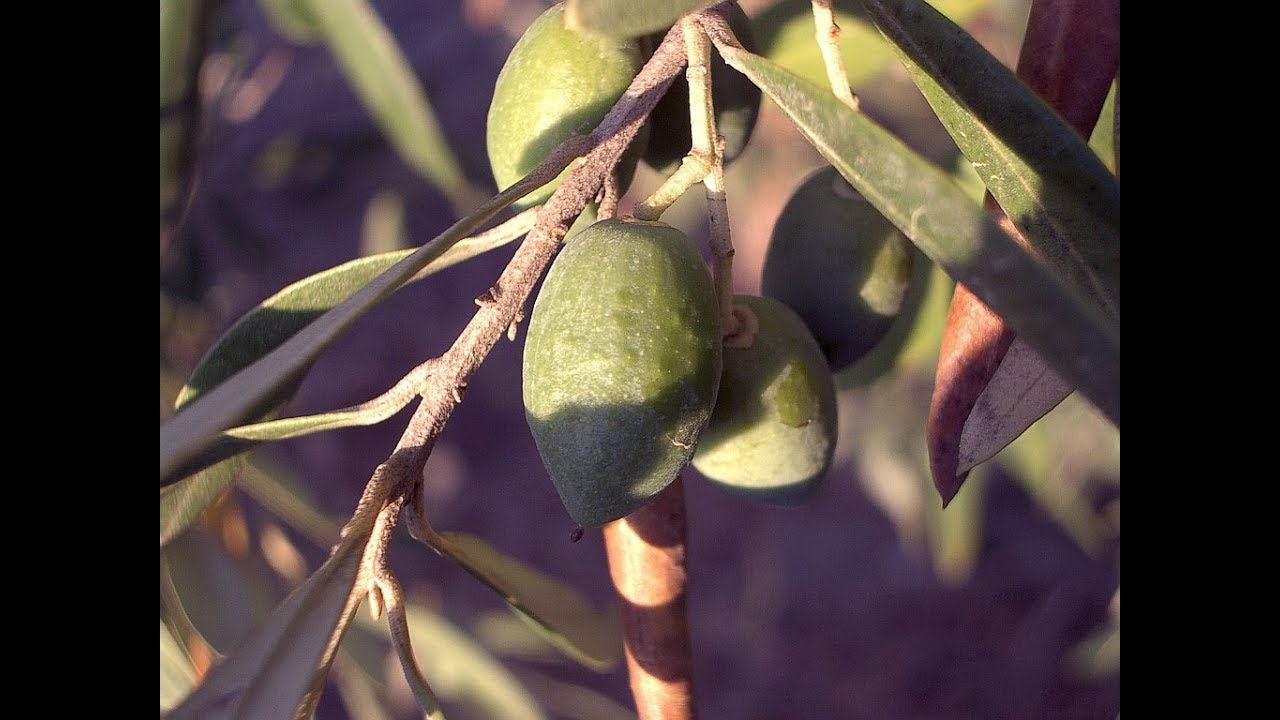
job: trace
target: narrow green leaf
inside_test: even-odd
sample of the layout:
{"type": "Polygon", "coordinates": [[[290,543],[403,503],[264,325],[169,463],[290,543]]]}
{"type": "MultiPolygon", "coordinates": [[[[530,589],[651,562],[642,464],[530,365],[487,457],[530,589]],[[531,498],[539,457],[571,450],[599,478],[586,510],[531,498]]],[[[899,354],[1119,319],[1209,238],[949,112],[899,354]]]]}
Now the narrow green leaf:
{"type": "Polygon", "coordinates": [[[551,643],[577,661],[595,670],[605,671],[617,664],[622,652],[621,623],[613,610],[598,611],[573,588],[497,550],[480,538],[466,533],[445,532],[438,535],[439,541],[432,546],[438,551],[451,558],[479,580],[497,592],[517,615],[526,620],[551,643]]]}
{"type": "Polygon", "coordinates": [[[1115,318],[1119,317],[1120,257],[1120,194],[1117,180],[1075,130],[967,32],[921,0],[865,0],[878,27],[893,44],[916,85],[1008,216],[1061,279],[1115,318]]]}
{"type": "Polygon", "coordinates": [[[720,0],[646,0],[640,3],[633,0],[566,0],[565,22],[568,27],[615,37],[636,37],[664,30],[672,26],[685,14],[711,6],[720,0]]]}
{"type": "MultiPolygon", "coordinates": [[[[391,255],[355,260],[285,289],[258,308],[245,317],[209,352],[202,364],[214,363],[202,376],[193,378],[178,400],[181,410],[160,427],[160,475],[162,487],[181,478],[179,472],[225,429],[261,416],[289,393],[324,350],[352,324],[434,260],[439,259],[483,223],[534,188],[523,181],[502,192],[425,245],[397,260],[391,255]],[[382,263],[394,263],[371,279],[360,283],[382,263]]],[[[481,251],[475,246],[457,252],[481,251]]]]}
{"type": "Polygon", "coordinates": [[[165,623],[161,619],[160,628],[159,669],[160,673],[159,688],[159,705],[161,714],[168,711],[180,702],[196,684],[196,674],[188,657],[165,623]]]}
{"type": "Polygon", "coordinates": [[[318,692],[328,671],[338,644],[353,616],[362,594],[354,587],[367,536],[349,536],[310,578],[292,592],[233,652],[212,668],[200,686],[168,716],[169,720],[240,718],[291,720],[300,704],[311,694],[318,692]]]}
{"type": "Polygon", "coordinates": [[[1033,423],[1049,412],[1074,390],[1021,339],[1015,339],[974,406],[961,432],[957,473],[963,474],[994,456],[1015,439],[1033,423]]]}
{"type": "Polygon", "coordinates": [[[728,63],[752,79],[784,112],[821,154],[836,167],[852,185],[954,279],[967,285],[981,300],[997,312],[1069,381],[1075,384],[1118,425],[1119,421],[1120,347],[1118,320],[1100,314],[1094,301],[1083,296],[1019,247],[953,180],[862,113],[847,108],[827,90],[805,80],[762,57],[723,44],[718,47],[728,63]]]}
{"type": "Polygon", "coordinates": [[[169,542],[180,535],[196,521],[205,508],[229,486],[241,467],[242,458],[232,457],[168,487],[161,488],[159,502],[160,548],[164,548],[169,542]]]}
{"type": "Polygon", "coordinates": [[[413,69],[375,9],[365,0],[306,0],[302,4],[310,12],[356,94],[404,160],[449,196],[456,208],[464,209],[473,204],[472,190],[413,69]]]}

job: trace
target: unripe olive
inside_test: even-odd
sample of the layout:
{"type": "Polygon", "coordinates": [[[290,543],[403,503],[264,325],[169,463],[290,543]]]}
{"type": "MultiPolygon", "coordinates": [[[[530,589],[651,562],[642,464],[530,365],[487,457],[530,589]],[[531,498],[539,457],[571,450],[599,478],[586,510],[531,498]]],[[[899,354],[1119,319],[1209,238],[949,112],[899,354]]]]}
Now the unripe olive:
{"type": "MultiPolygon", "coordinates": [[[[562,2],[549,8],[530,25],[512,50],[498,76],[487,118],[487,149],[494,178],[500,190],[508,188],[540,164],[561,142],[576,134],[590,133],[619,99],[644,63],[638,40],[619,39],[568,29],[564,23],[564,7],[562,2]]],[[[620,188],[625,191],[632,177],[647,131],[647,125],[618,166],[620,188]]],[[[567,168],[561,176],[512,205],[517,211],[543,203],[568,172],[567,168]]]]}
{"type": "Polygon", "coordinates": [[[849,366],[873,349],[885,336],[904,306],[918,252],[908,238],[859,194],[831,166],[817,171],[804,181],[785,206],[773,229],[763,268],[763,293],[787,304],[805,321],[835,372],[849,366]]]}
{"type": "Polygon", "coordinates": [[[741,295],[735,296],[735,314],[757,330],[748,347],[737,347],[730,341],[724,349],[724,366],[714,411],[691,464],[701,473],[730,492],[773,504],[797,504],[810,499],[831,465],[837,436],[837,410],[835,385],[825,357],[800,317],[779,301],[765,297],[741,295]]]}
{"type": "MultiPolygon", "coordinates": [[[[726,165],[740,155],[749,140],[756,123],[762,97],[761,89],[739,72],[728,66],[720,55],[713,50],[710,67],[713,104],[717,133],[725,138],[722,161],[726,165]]],[[[689,106],[689,88],[685,76],[680,74],[650,115],[652,129],[643,158],[648,165],[664,175],[673,173],[690,150],[692,142],[689,106]]],[[[729,6],[728,23],[747,51],[758,52],[750,20],[738,4],[729,6]]],[[[656,46],[663,38],[663,32],[648,39],[656,46]]]]}
{"type": "Polygon", "coordinates": [[[583,527],[596,526],[631,513],[668,485],[689,460],[711,413],[722,363],[719,317],[711,279],[703,260],[686,234],[668,225],[625,218],[596,222],[568,241],[547,274],[532,311],[524,353],[523,390],[526,415],[544,465],[571,517],[583,527]]]}

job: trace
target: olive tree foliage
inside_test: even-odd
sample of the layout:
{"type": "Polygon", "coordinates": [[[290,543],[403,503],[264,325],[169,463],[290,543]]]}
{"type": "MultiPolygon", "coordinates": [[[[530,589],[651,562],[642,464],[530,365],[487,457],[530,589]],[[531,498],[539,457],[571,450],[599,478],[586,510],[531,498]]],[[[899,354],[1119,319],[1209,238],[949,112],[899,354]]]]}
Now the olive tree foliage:
{"type": "MultiPolygon", "coordinates": [[[[263,8],[294,43],[325,44],[397,153],[450,198],[460,219],[421,247],[354,259],[283,288],[245,315],[211,348],[181,389],[174,414],[160,425],[160,549],[184,533],[237,477],[252,495],[292,516],[304,533],[331,548],[327,560],[303,579],[240,644],[212,665],[199,681],[177,661],[191,627],[162,568],[161,670],[171,669],[168,717],[309,717],[327,681],[352,682],[346,637],[354,632],[379,635],[399,653],[406,679],[427,716],[442,716],[439,701],[412,648],[427,641],[443,652],[465,654],[476,650],[406,599],[387,557],[392,533],[402,522],[414,537],[466,569],[560,649],[590,667],[610,667],[622,653],[615,616],[592,606],[573,589],[496,550],[474,534],[436,531],[428,520],[420,489],[423,466],[480,364],[499,340],[522,329],[537,284],[557,256],[567,231],[587,210],[603,220],[616,214],[621,164],[664,94],[698,61],[697,47],[761,91],[858,195],[962,288],[952,305],[929,430],[935,483],[944,502],[952,498],[969,471],[994,455],[1075,390],[1119,428],[1119,180],[1085,143],[1109,89],[1118,79],[1118,22],[1078,22],[1088,3],[1036,2],[1018,70],[1007,69],[959,26],[923,0],[864,0],[859,10],[875,25],[987,188],[987,203],[976,203],[950,176],[860,110],[839,62],[830,2],[814,2],[818,47],[827,59],[831,85],[820,85],[749,49],[727,18],[734,4],[695,0],[568,0],[563,11],[572,31],[617,39],[652,38],[638,70],[592,130],[566,137],[518,181],[491,197],[479,196],[441,141],[430,103],[375,8],[365,0],[263,0],[263,8]],[[417,366],[386,392],[360,405],[297,418],[278,415],[311,367],[333,342],[397,289],[518,239],[516,254],[491,287],[478,293],[474,314],[448,351],[417,366]],[[373,472],[356,508],[340,528],[284,501],[280,490],[245,463],[247,454],[268,444],[334,429],[385,422],[418,401],[395,449],[373,472]],[[558,178],[550,197],[517,213],[521,200],[558,178]],[[1087,62],[1060,48],[1094,48],[1087,62]],[[378,624],[356,618],[362,603],[368,607],[378,624]],[[1050,44],[1052,33],[1066,33],[1070,42],[1050,44]]],[[[698,184],[704,185],[713,227],[724,206],[722,155],[715,142],[713,93],[690,72],[688,86],[693,122],[690,152],[659,193],[635,206],[655,222],[670,202],[698,184]]],[[[161,0],[161,106],[181,107],[202,54],[198,29],[210,3],[161,0]]],[[[722,320],[734,325],[729,238],[713,233],[713,274],[722,320]]],[[[664,481],[637,500],[606,497],[600,503],[630,511],[663,489],[664,481]]],[[[162,123],[162,185],[190,168],[164,165],[166,143],[176,142],[162,123]]],[[[590,515],[596,525],[619,516],[590,515]]],[[[1118,169],[1118,101],[1114,137],[1118,169]]]]}

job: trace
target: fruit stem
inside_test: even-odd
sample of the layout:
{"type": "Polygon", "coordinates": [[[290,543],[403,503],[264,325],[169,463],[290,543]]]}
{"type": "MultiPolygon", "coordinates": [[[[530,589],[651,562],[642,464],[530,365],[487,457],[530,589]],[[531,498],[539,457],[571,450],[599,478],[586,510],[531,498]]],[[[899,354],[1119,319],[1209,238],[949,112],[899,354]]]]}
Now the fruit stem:
{"type": "Polygon", "coordinates": [[[640,720],[690,720],[696,716],[692,677],[693,663],[687,615],[686,513],[682,480],[679,476],[649,502],[626,517],[602,526],[611,578],[618,598],[624,629],[624,643],[631,688],[640,720]]]}
{"type": "Polygon", "coordinates": [[[853,110],[859,110],[859,100],[851,91],[839,46],[840,28],[835,21],[831,0],[812,0],[812,10],[815,22],[815,38],[821,51],[832,91],[837,98],[853,110]]]}
{"type": "Polygon", "coordinates": [[[711,158],[711,166],[703,178],[707,198],[710,236],[709,243],[713,258],[713,275],[719,309],[722,337],[731,337],[737,332],[739,324],[732,307],[734,293],[732,272],[734,251],[732,243],[724,181],[723,162],[723,138],[717,133],[712,96],[710,64],[711,42],[705,31],[691,16],[683,21],[683,30],[688,60],[686,74],[689,87],[692,155],[711,158]]]}

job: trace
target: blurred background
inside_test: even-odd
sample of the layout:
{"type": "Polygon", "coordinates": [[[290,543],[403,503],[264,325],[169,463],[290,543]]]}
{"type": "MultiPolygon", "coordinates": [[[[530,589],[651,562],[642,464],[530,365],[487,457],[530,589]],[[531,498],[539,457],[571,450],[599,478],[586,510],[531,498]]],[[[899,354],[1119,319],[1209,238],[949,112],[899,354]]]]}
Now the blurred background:
{"type": "MultiPolygon", "coordinates": [[[[705,718],[1115,718],[1119,712],[1119,433],[1075,394],[992,461],[977,469],[945,512],[928,478],[924,426],[951,282],[937,270],[895,366],[876,378],[840,377],[840,441],[834,466],[814,500],[799,508],[770,507],[725,494],[688,469],[690,612],[699,710],[705,718]]],[[[435,121],[434,164],[391,144],[332,51],[291,20],[291,0],[161,0],[160,420],[168,418],[180,388],[204,353],[236,319],[287,284],[357,257],[417,246],[431,239],[495,191],[485,152],[485,119],[495,79],[519,33],[550,3],[533,0],[373,0],[370,4],[407,60],[435,121]]],[[[295,582],[319,565],[374,469],[392,450],[413,407],[376,426],[333,431],[279,443],[252,455],[232,490],[161,552],[161,707],[173,706],[219,653],[229,652],[295,582]]],[[[473,533],[605,607],[613,600],[599,530],[571,543],[573,526],[539,460],[520,402],[523,334],[497,346],[477,374],[429,460],[425,491],[433,526],[473,533]]],[[[632,718],[625,665],[596,672],[561,655],[509,612],[495,593],[400,530],[391,560],[413,602],[416,651],[450,718],[632,718]]],[[[412,367],[447,350],[513,252],[511,244],[406,286],[362,319],[323,355],[283,413],[298,416],[354,405],[384,392],[412,367]]],[[[823,161],[766,98],[748,150],[726,170],[738,292],[759,293],[762,261],[772,226],[790,194],[823,161]]],[[[852,2],[838,4],[846,66],[863,110],[954,176],[979,203],[983,189],[892,54],[852,2]]],[[[420,715],[379,627],[362,614],[343,646],[317,716],[406,719],[420,715]]],[[[744,1],[762,54],[825,85],[807,1],[744,1]]],[[[1030,0],[938,0],[935,4],[1010,66],[1015,64],[1030,0]]],[[[706,248],[705,200],[695,188],[663,216],[706,248]]],[[[657,188],[661,178],[642,164],[621,211],[657,188]]],[[[1091,143],[1110,164],[1109,105],[1091,143]]]]}

